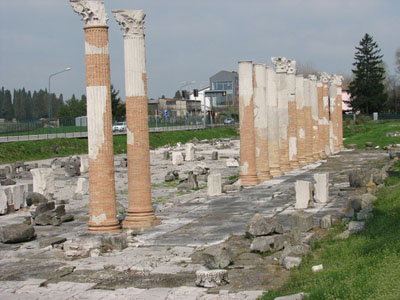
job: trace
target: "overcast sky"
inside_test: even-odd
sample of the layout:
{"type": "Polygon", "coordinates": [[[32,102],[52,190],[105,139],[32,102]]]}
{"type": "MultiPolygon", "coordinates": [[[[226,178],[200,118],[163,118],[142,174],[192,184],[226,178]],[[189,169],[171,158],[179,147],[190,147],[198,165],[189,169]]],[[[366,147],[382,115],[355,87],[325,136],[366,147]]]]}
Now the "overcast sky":
{"type": "MultiPolygon", "coordinates": [[[[221,70],[237,70],[237,61],[242,60],[251,60],[258,63],[270,63],[270,56],[285,56],[296,60],[300,63],[312,63],[315,69],[329,73],[350,74],[355,49],[364,34],[369,33],[379,45],[389,69],[393,72],[395,50],[400,47],[400,0],[205,0],[104,0],[108,14],[110,31],[111,78],[114,85],[124,97],[123,37],[120,29],[111,13],[111,9],[143,9],[146,14],[146,44],[149,97],[172,96],[184,81],[195,81],[194,87],[207,86],[209,77],[221,70]]],[[[74,93],[79,96],[85,92],[84,38],[83,23],[71,7],[68,0],[0,0],[0,85],[8,89],[23,88],[33,90],[47,87],[50,74],[70,66],[72,70],[53,77],[51,83],[51,92],[64,94],[65,100],[74,93]]]]}

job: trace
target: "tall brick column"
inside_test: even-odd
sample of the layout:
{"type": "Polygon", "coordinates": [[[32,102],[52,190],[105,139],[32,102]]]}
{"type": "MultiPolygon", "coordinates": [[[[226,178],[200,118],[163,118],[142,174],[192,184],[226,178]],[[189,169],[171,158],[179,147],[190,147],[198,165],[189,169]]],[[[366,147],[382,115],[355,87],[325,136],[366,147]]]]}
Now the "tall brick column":
{"type": "Polygon", "coordinates": [[[289,156],[289,162],[292,169],[300,167],[298,160],[298,155],[297,132],[297,117],[296,94],[296,61],[294,60],[288,59],[287,79],[288,95],[288,130],[289,156]]]}
{"type": "Polygon", "coordinates": [[[315,102],[313,91],[313,86],[314,88],[312,77],[304,80],[304,87],[305,109],[304,107],[305,115],[305,128],[306,126],[305,135],[305,155],[307,163],[311,163],[315,161],[313,154],[314,148],[315,126],[314,127],[315,110],[316,100],[315,102]]]}
{"type": "Polygon", "coordinates": [[[161,222],[155,217],[151,202],[151,182],[150,159],[148,117],[147,94],[147,86],[145,44],[144,23],[145,13],[141,10],[116,10],[112,12],[117,22],[122,26],[124,42],[125,82],[126,104],[127,138],[128,185],[128,212],[126,217],[123,222],[123,228],[137,228],[150,227],[161,222]]]}
{"type": "Polygon", "coordinates": [[[254,185],[258,184],[258,179],[256,173],[255,142],[254,117],[253,85],[253,65],[251,61],[240,61],[238,66],[239,84],[239,107],[240,129],[240,177],[242,185],[254,185]]]}
{"type": "Polygon", "coordinates": [[[310,98],[311,108],[312,140],[312,150],[311,159],[314,161],[321,159],[320,150],[321,145],[319,138],[319,129],[318,106],[318,101],[317,80],[317,76],[313,75],[309,75],[308,78],[309,82],[308,86],[310,98]]]}
{"type": "Polygon", "coordinates": [[[268,147],[268,124],[266,90],[266,69],[264,64],[254,64],[253,80],[254,102],[254,115],[255,137],[255,146],[256,166],[257,176],[260,181],[264,181],[272,178],[269,170],[268,147]]]}
{"type": "Polygon", "coordinates": [[[268,66],[266,68],[266,87],[267,109],[268,107],[267,116],[268,124],[267,128],[268,134],[268,153],[270,173],[273,177],[279,176],[283,174],[280,168],[280,158],[279,135],[279,126],[278,103],[277,93],[276,78],[276,73],[274,69],[268,66]]]}
{"type": "Polygon", "coordinates": [[[305,113],[304,84],[304,80],[303,75],[297,75],[295,79],[296,81],[295,93],[296,97],[297,121],[297,155],[299,166],[303,166],[307,165],[305,154],[305,140],[306,134],[305,136],[306,128],[305,124],[306,122],[305,117],[305,113]]]}
{"type": "Polygon", "coordinates": [[[291,170],[289,162],[289,153],[288,130],[288,94],[287,77],[288,63],[286,57],[272,57],[271,60],[276,68],[278,100],[279,127],[280,143],[280,167],[281,171],[286,172],[291,170]]]}
{"type": "Polygon", "coordinates": [[[322,117],[321,121],[322,127],[322,133],[323,153],[322,151],[323,158],[325,158],[330,155],[331,156],[329,144],[330,146],[329,131],[329,90],[328,86],[330,77],[327,73],[323,72],[321,73],[320,74],[320,79],[322,83],[322,117]]]}
{"type": "Polygon", "coordinates": [[[113,144],[112,125],[110,79],[110,67],[108,41],[108,27],[106,23],[108,19],[104,7],[104,3],[96,1],[74,0],[69,0],[74,11],[82,16],[82,18],[86,25],[84,28],[85,34],[86,76],[87,86],[86,90],[87,102],[88,137],[89,171],[89,182],[90,196],[88,230],[90,232],[109,232],[111,233],[120,232],[120,227],[116,215],[115,185],[114,176],[113,144]]]}

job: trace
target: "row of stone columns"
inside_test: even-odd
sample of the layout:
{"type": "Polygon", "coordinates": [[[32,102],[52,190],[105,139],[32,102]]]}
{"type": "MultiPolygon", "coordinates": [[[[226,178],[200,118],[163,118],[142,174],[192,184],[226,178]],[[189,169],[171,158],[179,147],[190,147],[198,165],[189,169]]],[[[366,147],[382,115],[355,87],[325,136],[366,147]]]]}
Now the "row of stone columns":
{"type": "Polygon", "coordinates": [[[273,57],[272,62],[275,66],[275,70],[271,67],[261,64],[254,64],[250,61],[239,61],[239,103],[240,125],[240,177],[243,185],[253,185],[291,170],[325,158],[332,154],[343,150],[342,119],[341,76],[321,73],[318,81],[316,75],[311,75],[306,78],[301,75],[296,75],[296,61],[280,57],[273,57]]]}
{"type": "MultiPolygon", "coordinates": [[[[116,217],[116,206],[114,172],[113,146],[110,79],[110,61],[109,57],[107,16],[103,2],[82,0],[70,0],[73,10],[80,15],[85,23],[84,31],[85,37],[87,112],[88,125],[89,183],[90,196],[88,232],[119,232],[121,228],[116,217]]],[[[123,228],[132,228],[149,227],[160,221],[155,217],[151,204],[151,184],[147,100],[147,94],[144,23],[145,13],[140,10],[118,10],[113,12],[116,20],[122,27],[124,40],[125,78],[127,125],[128,194],[128,213],[123,223],[123,228]]]]}

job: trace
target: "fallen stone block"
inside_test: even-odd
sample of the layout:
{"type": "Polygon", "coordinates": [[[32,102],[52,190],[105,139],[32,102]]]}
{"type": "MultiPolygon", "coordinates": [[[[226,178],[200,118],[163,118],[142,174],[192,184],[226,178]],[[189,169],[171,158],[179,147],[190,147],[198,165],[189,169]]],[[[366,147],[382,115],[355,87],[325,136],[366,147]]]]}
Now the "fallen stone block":
{"type": "Polygon", "coordinates": [[[233,255],[231,251],[223,245],[215,245],[208,248],[203,251],[202,256],[205,262],[205,266],[210,269],[219,269],[224,268],[228,266],[232,263],[233,259],[233,255]]]}
{"type": "Polygon", "coordinates": [[[70,222],[74,220],[74,216],[70,214],[67,214],[63,216],[62,215],[60,219],[62,223],[66,222],[70,222]]]}
{"type": "Polygon", "coordinates": [[[76,194],[85,195],[87,195],[89,192],[89,180],[87,178],[79,177],[77,181],[77,185],[75,191],[76,194]]]}
{"type": "Polygon", "coordinates": [[[297,293],[299,294],[295,294],[286,296],[277,297],[273,300],[303,300],[305,298],[306,294],[304,293],[297,293]]]}
{"type": "Polygon", "coordinates": [[[208,195],[211,196],[216,196],[221,194],[222,193],[222,189],[221,174],[211,174],[210,176],[209,174],[207,181],[208,191],[208,195]]]}
{"type": "Polygon", "coordinates": [[[17,182],[9,178],[5,178],[7,179],[1,180],[0,184],[1,182],[1,186],[9,186],[17,184],[15,183],[17,182]]]}
{"type": "Polygon", "coordinates": [[[313,177],[316,182],[315,187],[315,193],[314,197],[315,201],[321,203],[325,203],[329,202],[329,173],[315,173],[313,177]]]}
{"type": "Polygon", "coordinates": [[[195,151],[194,144],[192,143],[188,143],[186,144],[185,153],[185,161],[191,161],[195,160],[195,151]]]}
{"type": "Polygon", "coordinates": [[[44,213],[45,212],[53,210],[55,208],[55,204],[52,200],[51,202],[39,203],[36,208],[35,211],[31,212],[32,217],[34,217],[34,218],[40,214],[44,213]]]}
{"type": "Polygon", "coordinates": [[[175,165],[181,165],[183,162],[184,161],[183,156],[181,152],[172,152],[172,164],[175,165]]]}
{"type": "Polygon", "coordinates": [[[285,258],[289,256],[290,257],[300,257],[304,256],[311,251],[311,247],[310,246],[305,244],[300,244],[302,245],[297,245],[293,246],[289,245],[286,245],[282,253],[281,252],[280,263],[282,264],[285,258]]]}
{"type": "Polygon", "coordinates": [[[202,270],[196,271],[196,280],[195,282],[196,286],[211,288],[224,285],[229,283],[228,278],[228,274],[227,270],[223,270],[219,269],[220,270],[202,270]]]}
{"type": "Polygon", "coordinates": [[[40,203],[44,203],[48,202],[48,199],[43,195],[39,193],[34,192],[30,192],[26,194],[26,199],[25,199],[27,206],[36,205],[40,203]]]}
{"type": "Polygon", "coordinates": [[[262,253],[273,250],[276,251],[283,249],[285,247],[285,243],[289,243],[290,239],[290,235],[286,234],[278,234],[274,235],[264,236],[255,237],[250,247],[251,251],[260,252],[262,253]]]}
{"type": "Polygon", "coordinates": [[[239,163],[236,159],[232,158],[230,158],[226,160],[226,166],[229,167],[239,167],[239,163]]]}
{"type": "Polygon", "coordinates": [[[213,151],[211,157],[212,160],[218,160],[218,155],[219,155],[218,151],[213,151]]]}
{"type": "Polygon", "coordinates": [[[244,188],[240,185],[230,184],[225,184],[227,185],[223,185],[222,190],[225,193],[229,192],[238,191],[242,190],[244,188]]]}
{"type": "Polygon", "coordinates": [[[32,225],[24,224],[12,224],[0,227],[0,241],[3,243],[18,243],[33,240],[36,236],[35,231],[32,225]]]}
{"type": "Polygon", "coordinates": [[[53,223],[53,217],[55,216],[54,212],[50,211],[46,211],[46,212],[41,213],[37,215],[34,219],[35,225],[43,226],[48,225],[52,225],[53,223]]]}
{"type": "Polygon", "coordinates": [[[66,214],[65,207],[65,205],[59,205],[55,208],[54,212],[56,216],[60,217],[66,214]]]}
{"type": "Polygon", "coordinates": [[[323,270],[323,265],[322,264],[318,265],[312,266],[312,272],[317,273],[315,272],[319,272],[323,270]]]}
{"type": "Polygon", "coordinates": [[[342,240],[347,239],[350,237],[350,231],[346,230],[345,231],[335,236],[334,239],[338,240],[342,240]]]}
{"type": "Polygon", "coordinates": [[[275,219],[269,218],[268,219],[258,214],[255,214],[250,220],[247,225],[246,230],[246,236],[252,238],[260,236],[265,236],[275,234],[282,234],[284,231],[283,226],[276,221],[275,219]]]}
{"type": "Polygon", "coordinates": [[[332,227],[332,216],[330,215],[325,215],[325,216],[321,218],[320,223],[320,227],[324,229],[328,229],[332,227]]]}
{"type": "Polygon", "coordinates": [[[316,234],[313,232],[302,232],[301,235],[301,242],[302,244],[306,244],[312,246],[313,246],[316,240],[316,234]]]}
{"type": "Polygon", "coordinates": [[[30,171],[33,177],[33,191],[42,194],[48,199],[50,200],[54,194],[55,189],[54,182],[54,178],[53,169],[51,168],[36,168],[38,169],[33,169],[30,171]]]}
{"type": "Polygon", "coordinates": [[[8,204],[11,203],[12,196],[11,191],[9,188],[0,188],[0,214],[6,214],[8,211],[8,204]]]}
{"type": "Polygon", "coordinates": [[[368,206],[373,204],[376,201],[377,197],[368,193],[361,195],[361,207],[362,209],[368,206]]]}
{"type": "Polygon", "coordinates": [[[348,226],[348,231],[349,229],[350,234],[354,234],[364,230],[365,228],[365,222],[359,221],[351,221],[348,226]]]}
{"type": "Polygon", "coordinates": [[[54,237],[50,238],[43,240],[39,242],[39,248],[44,248],[50,246],[55,246],[53,245],[64,243],[67,239],[63,237],[54,237]]]}
{"type": "Polygon", "coordinates": [[[373,217],[373,214],[371,213],[369,208],[364,208],[366,209],[359,210],[361,211],[357,213],[357,220],[362,221],[360,220],[365,220],[369,219],[373,217]]]}
{"type": "Polygon", "coordinates": [[[89,172],[89,159],[87,158],[81,158],[80,163],[80,173],[83,174],[89,172]]]}
{"type": "Polygon", "coordinates": [[[303,258],[297,257],[288,256],[283,259],[283,261],[282,265],[285,269],[289,270],[293,268],[298,267],[301,263],[303,258]]]}
{"type": "Polygon", "coordinates": [[[167,150],[163,152],[163,159],[166,160],[170,160],[170,152],[167,150]]]}
{"type": "Polygon", "coordinates": [[[305,209],[312,205],[313,195],[312,197],[312,192],[313,188],[312,183],[308,181],[298,180],[297,180],[295,184],[296,201],[295,205],[295,209],[305,209]]]}
{"type": "Polygon", "coordinates": [[[291,215],[291,220],[292,228],[297,227],[300,231],[305,232],[310,231],[313,227],[313,214],[302,211],[296,211],[291,215]]]}

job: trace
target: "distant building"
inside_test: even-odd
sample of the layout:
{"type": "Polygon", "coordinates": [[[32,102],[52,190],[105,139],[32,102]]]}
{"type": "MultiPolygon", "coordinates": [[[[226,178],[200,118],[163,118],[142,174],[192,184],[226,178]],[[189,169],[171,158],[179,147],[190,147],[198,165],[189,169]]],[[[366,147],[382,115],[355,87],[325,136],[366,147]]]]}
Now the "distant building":
{"type": "Polygon", "coordinates": [[[160,98],[158,100],[158,116],[179,117],[192,116],[196,116],[201,114],[201,100],[182,99],[160,98]]]}
{"type": "Polygon", "coordinates": [[[221,71],[210,77],[210,90],[205,94],[211,99],[211,105],[219,111],[221,111],[230,106],[238,106],[238,73],[234,71],[231,72],[227,71],[221,71]]]}
{"type": "Polygon", "coordinates": [[[198,95],[199,96],[195,97],[193,92],[190,93],[190,95],[189,99],[191,100],[195,100],[200,101],[201,111],[204,112],[204,109],[209,110],[211,109],[210,100],[208,97],[206,100],[205,93],[209,91],[211,89],[208,87],[206,87],[202,89],[198,89],[198,95]]]}

